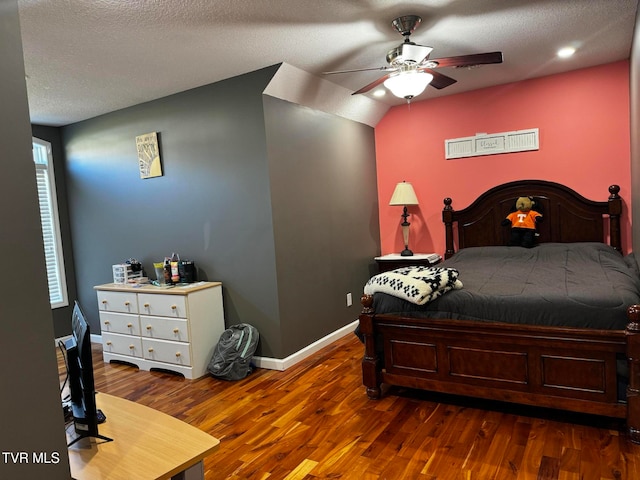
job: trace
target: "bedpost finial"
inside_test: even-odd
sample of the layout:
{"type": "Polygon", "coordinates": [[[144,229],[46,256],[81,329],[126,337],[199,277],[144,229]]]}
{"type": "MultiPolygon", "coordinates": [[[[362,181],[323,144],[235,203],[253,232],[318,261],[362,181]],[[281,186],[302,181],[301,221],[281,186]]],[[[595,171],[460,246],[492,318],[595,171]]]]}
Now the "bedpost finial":
{"type": "Polygon", "coordinates": [[[362,312],[363,313],[372,313],[373,311],[372,304],[373,306],[373,295],[365,294],[363,294],[360,300],[363,307],[362,312]]]}
{"type": "Polygon", "coordinates": [[[445,210],[447,210],[451,209],[452,199],[448,197],[447,197],[445,198],[444,198],[443,202],[445,206],[445,210]]]}
{"type": "Polygon", "coordinates": [[[640,332],[640,305],[635,304],[627,307],[627,317],[629,321],[627,325],[627,331],[640,332]]]}
{"type": "Polygon", "coordinates": [[[617,198],[620,190],[620,186],[615,184],[609,186],[608,190],[610,194],[610,199],[617,198]]]}

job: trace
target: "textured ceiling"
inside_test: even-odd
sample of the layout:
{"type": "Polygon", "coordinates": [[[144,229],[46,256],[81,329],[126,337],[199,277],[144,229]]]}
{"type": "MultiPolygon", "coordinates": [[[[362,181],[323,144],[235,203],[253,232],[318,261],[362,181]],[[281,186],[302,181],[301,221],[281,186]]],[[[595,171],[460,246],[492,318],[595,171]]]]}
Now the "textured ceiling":
{"type": "MultiPolygon", "coordinates": [[[[441,92],[431,87],[414,101],[591,66],[629,58],[638,0],[428,0],[407,2],[382,0],[18,0],[19,5],[31,119],[34,124],[64,125],[283,62],[322,78],[322,71],[386,66],[385,53],[402,42],[402,38],[391,26],[392,19],[405,14],[421,15],[423,22],[411,37],[414,42],[434,47],[430,58],[445,57],[501,50],[505,63],[474,68],[444,68],[439,71],[459,81],[441,92]],[[579,49],[571,59],[559,60],[554,53],[568,43],[579,49]]],[[[330,81],[354,91],[383,75],[380,71],[323,76],[330,81]]],[[[379,101],[394,105],[403,102],[388,94],[379,101]]]]}

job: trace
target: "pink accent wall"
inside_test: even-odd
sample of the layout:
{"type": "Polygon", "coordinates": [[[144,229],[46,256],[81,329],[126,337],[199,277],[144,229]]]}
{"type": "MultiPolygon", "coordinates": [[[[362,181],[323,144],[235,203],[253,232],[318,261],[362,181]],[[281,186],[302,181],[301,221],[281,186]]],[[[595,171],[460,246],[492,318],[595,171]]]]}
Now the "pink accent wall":
{"type": "Polygon", "coordinates": [[[402,207],[388,206],[395,184],[403,180],[413,184],[420,206],[409,207],[411,228],[409,244],[414,253],[431,252],[444,253],[444,229],[441,218],[444,197],[452,197],[454,210],[466,207],[482,192],[504,182],[530,178],[552,181],[567,185],[589,199],[607,200],[609,184],[619,184],[624,204],[622,215],[623,250],[631,251],[631,231],[629,65],[628,60],[610,64],[413,103],[391,108],[375,129],[381,244],[381,254],[400,252],[404,246],[400,227],[402,207]],[[539,150],[535,151],[445,160],[444,140],[472,136],[478,133],[495,133],[539,128],[539,150]]]}

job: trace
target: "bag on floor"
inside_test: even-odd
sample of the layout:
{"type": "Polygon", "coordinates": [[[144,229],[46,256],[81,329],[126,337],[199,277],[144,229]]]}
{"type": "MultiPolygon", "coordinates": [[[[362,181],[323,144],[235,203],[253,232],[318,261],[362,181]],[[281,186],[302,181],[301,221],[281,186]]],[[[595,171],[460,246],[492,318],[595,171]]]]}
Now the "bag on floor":
{"type": "Polygon", "coordinates": [[[234,325],[223,332],[215,348],[207,369],[210,374],[215,377],[226,380],[239,380],[244,378],[252,372],[251,361],[259,340],[259,333],[257,329],[251,325],[245,323],[234,325]]]}

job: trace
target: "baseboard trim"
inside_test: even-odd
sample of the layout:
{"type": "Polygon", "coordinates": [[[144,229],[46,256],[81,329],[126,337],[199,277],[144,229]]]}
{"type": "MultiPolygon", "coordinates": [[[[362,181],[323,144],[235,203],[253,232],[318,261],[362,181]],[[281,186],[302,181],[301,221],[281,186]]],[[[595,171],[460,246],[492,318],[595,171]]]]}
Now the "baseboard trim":
{"type": "MultiPolygon", "coordinates": [[[[253,356],[252,363],[258,368],[283,371],[289,368],[337,340],[353,332],[360,321],[356,320],[333,332],[287,357],[283,359],[268,357],[253,356]]],[[[91,339],[92,343],[102,344],[102,339],[101,335],[95,334],[91,334],[91,339]]],[[[57,347],[59,341],[65,342],[71,335],[55,338],[55,346],[57,347]]]]}
{"type": "Polygon", "coordinates": [[[67,339],[71,338],[71,335],[66,335],[66,336],[54,338],[54,344],[56,348],[58,348],[61,342],[64,345],[67,339]]]}
{"type": "Polygon", "coordinates": [[[253,363],[256,367],[260,368],[283,371],[308,357],[337,340],[349,334],[351,334],[358,324],[357,320],[333,332],[291,355],[283,359],[255,356],[253,358],[253,363]]]}
{"type": "MultiPolygon", "coordinates": [[[[58,337],[54,339],[54,343],[56,347],[56,349],[61,341],[63,345],[70,337],[71,339],[71,335],[67,335],[62,337],[58,337]]],[[[97,343],[102,344],[102,339],[101,335],[95,334],[91,334],[90,336],[92,344],[93,343],[97,343]]]]}

